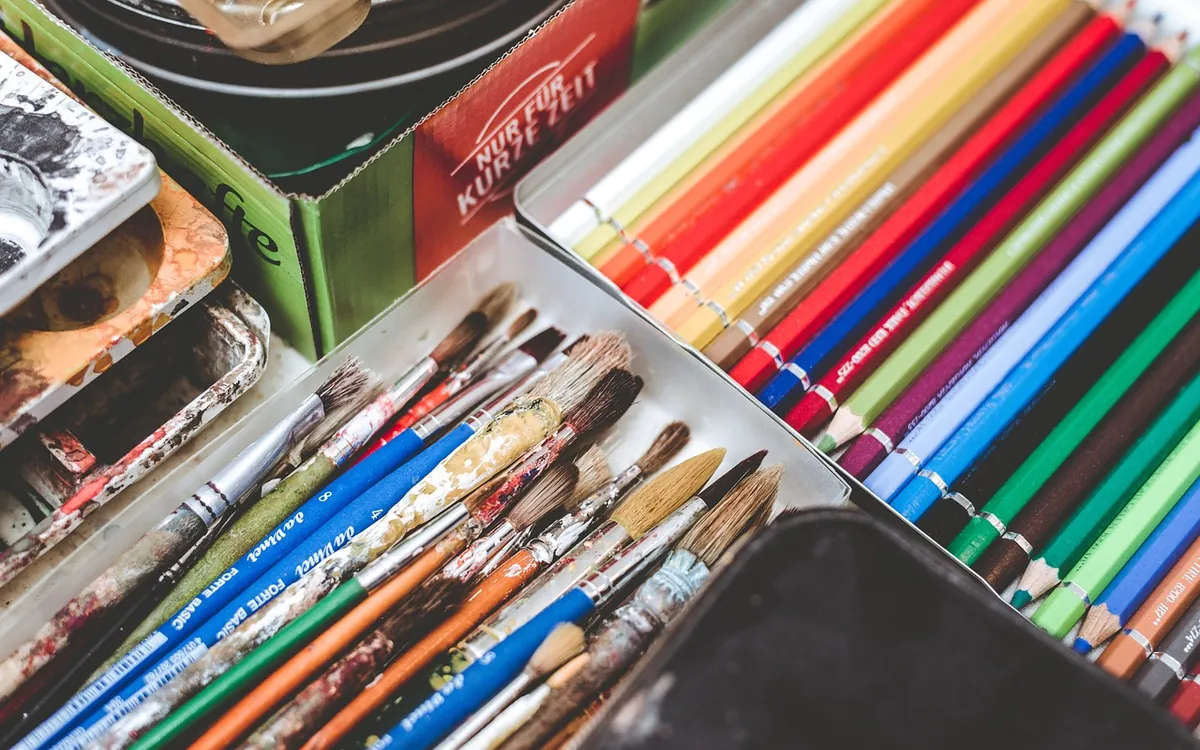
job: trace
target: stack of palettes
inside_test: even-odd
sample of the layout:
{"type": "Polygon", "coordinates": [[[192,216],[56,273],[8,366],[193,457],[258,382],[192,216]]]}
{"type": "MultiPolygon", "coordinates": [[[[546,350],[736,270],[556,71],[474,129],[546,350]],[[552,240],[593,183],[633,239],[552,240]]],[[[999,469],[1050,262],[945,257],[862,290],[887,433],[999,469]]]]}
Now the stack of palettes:
{"type": "MultiPolygon", "coordinates": [[[[1193,729],[1200,721],[1200,667],[1195,635],[1200,625],[1200,56],[1190,45],[1200,22],[1194,3],[1158,0],[1083,3],[1073,0],[814,0],[799,5],[680,109],[664,114],[648,96],[644,113],[665,123],[606,164],[586,164],[577,173],[600,176],[570,206],[542,224],[559,245],[582,256],[686,343],[698,348],[905,519],[927,532],[1045,630],[1164,704],[1193,729]]],[[[589,138],[613,138],[594,129],[580,134],[582,154],[589,138]]]]}
{"type": "Polygon", "coordinates": [[[604,445],[612,426],[646,417],[624,416],[644,387],[623,334],[593,330],[573,339],[518,301],[515,284],[492,289],[398,379],[386,381],[353,357],[340,361],[325,380],[102,571],[30,639],[0,662],[0,711],[7,732],[0,742],[22,748],[306,747],[539,748],[573,735],[589,712],[708,580],[712,570],[739,541],[792,506],[775,504],[783,467],[763,465],[766,451],[727,457],[725,448],[689,449],[690,427],[679,421],[644,426],[653,437],[629,466],[611,466],[604,445]]]}
{"type": "Polygon", "coordinates": [[[73,533],[86,518],[167,459],[258,380],[266,365],[268,317],[250,297],[230,285],[212,294],[228,274],[231,260],[225,227],[192,196],[157,169],[153,154],[87,109],[10,39],[0,36],[0,588],[73,533]]]}

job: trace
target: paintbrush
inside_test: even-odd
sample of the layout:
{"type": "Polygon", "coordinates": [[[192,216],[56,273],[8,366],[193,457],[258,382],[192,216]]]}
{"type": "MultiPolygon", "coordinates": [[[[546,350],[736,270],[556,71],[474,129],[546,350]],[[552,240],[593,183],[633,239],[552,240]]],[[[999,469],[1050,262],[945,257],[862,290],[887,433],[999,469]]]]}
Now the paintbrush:
{"type": "MultiPolygon", "coordinates": [[[[483,655],[585,579],[592,572],[631,542],[642,538],[702,488],[725,457],[725,449],[714,449],[684,462],[651,480],[614,510],[609,520],[572,546],[568,540],[580,538],[588,526],[575,523],[553,524],[519,555],[532,550],[536,559],[557,561],[515,599],[479,625],[428,670],[427,678],[415,681],[389,702],[386,708],[357,729],[360,739],[408,714],[413,706],[450,682],[483,655]]],[[[515,593],[514,580],[522,584],[545,567],[545,563],[520,563],[513,558],[497,571],[502,580],[485,580],[503,595],[500,602],[515,593]]],[[[715,503],[738,480],[755,469],[762,456],[755,456],[734,468],[705,491],[704,497],[715,503]]],[[[389,666],[386,685],[394,695],[403,683],[399,678],[409,676],[389,666]]],[[[365,695],[346,708],[360,710],[369,702],[383,703],[374,684],[370,696],[365,695]]],[[[338,726],[330,734],[349,731],[338,716],[338,726]]]]}
{"type": "Polygon", "coordinates": [[[761,463],[764,451],[740,463],[699,494],[691,498],[650,531],[621,551],[604,559],[577,585],[538,611],[523,625],[486,652],[428,699],[416,706],[388,732],[378,738],[375,744],[384,747],[396,746],[410,750],[424,750],[435,744],[492,697],[515,676],[553,629],[562,623],[583,621],[609,602],[676,543],[699,518],[718,503],[751,471],[761,463]]]}
{"type": "Polygon", "coordinates": [[[581,654],[587,644],[583,629],[572,623],[564,623],[555,628],[533,655],[524,669],[489,701],[455,729],[450,735],[436,746],[436,750],[457,750],[487,727],[500,713],[532,686],[539,683],[572,659],[581,654]]]}
{"type": "MultiPolygon", "coordinates": [[[[297,748],[340,704],[339,695],[349,696],[365,685],[397,650],[406,647],[414,618],[425,612],[445,613],[465,593],[471,578],[461,565],[461,555],[405,599],[397,611],[386,617],[370,634],[310,684],[248,739],[246,747],[297,748]]],[[[293,692],[370,627],[377,618],[374,611],[364,613],[365,603],[324,633],[233,706],[192,746],[194,750],[226,747],[256,725],[263,713],[293,692]]],[[[536,482],[501,523],[517,529],[534,524],[543,514],[551,512],[569,498],[580,474],[578,466],[558,463],[536,482]]],[[[376,610],[395,607],[395,601],[378,601],[376,610]]]]}
{"type": "MultiPolygon", "coordinates": [[[[432,350],[389,388],[352,416],[297,469],[246,512],[126,641],[109,662],[114,661],[185,605],[258,542],[266,533],[283,521],[328,481],[388,420],[422,389],[441,365],[456,358],[476,340],[491,322],[504,314],[516,291],[509,285],[504,285],[491,292],[432,350]]],[[[343,479],[341,490],[349,482],[364,490],[405,459],[393,454],[391,462],[375,464],[351,479],[343,479]]]]}
{"type": "MultiPolygon", "coordinates": [[[[152,746],[162,738],[173,736],[194,718],[202,703],[187,713],[176,711],[168,721],[161,721],[166,714],[219,676],[225,684],[241,688],[232,677],[231,667],[289,623],[306,613],[316,602],[400,541],[406,534],[508,466],[514,458],[532,446],[518,474],[484,502],[477,514],[492,521],[513,495],[547,467],[546,458],[572,442],[588,418],[600,422],[613,417],[611,405],[600,407],[586,403],[596,373],[607,373],[615,359],[628,361],[629,351],[620,335],[596,335],[575,350],[567,362],[438,466],[381,519],[225,637],[186,670],[119,721],[102,741],[101,746],[124,747],[158,723],[149,733],[145,746],[152,746]],[[569,404],[568,413],[580,422],[574,428],[568,420],[560,429],[560,403],[569,404]]],[[[376,569],[384,570],[393,561],[389,555],[376,569]]],[[[358,596],[357,587],[350,587],[342,596],[358,596]]],[[[291,632],[301,634],[303,622],[291,632]]],[[[224,697],[223,691],[213,691],[211,695],[224,697]]],[[[305,623],[314,622],[315,615],[305,619],[305,623]]],[[[622,414],[628,403],[614,412],[622,414]]]]}
{"type": "Polygon", "coordinates": [[[545,701],[553,692],[562,689],[590,660],[589,654],[585,651],[570,660],[532,690],[516,699],[508,706],[483,730],[462,745],[462,750],[494,750],[524,725],[538,712],[545,701]]]}
{"type": "Polygon", "coordinates": [[[27,679],[35,674],[76,638],[88,631],[92,623],[115,607],[170,566],[198,541],[226,510],[248,493],[286,452],[312,430],[325,416],[372,385],[375,377],[354,360],[348,360],[283,420],[243,451],[194,494],[136,542],[107,569],[66,605],[28,641],[0,664],[0,701],[10,695],[27,679]]]}
{"type": "MultiPolygon", "coordinates": [[[[309,749],[334,747],[364,719],[385,703],[413,675],[475,627],[497,607],[574,545],[617,500],[643,476],[656,471],[684,445],[688,438],[688,428],[680,423],[671,423],[655,440],[645,454],[629,469],[579,502],[574,497],[568,504],[568,515],[552,524],[528,547],[506,561],[468,594],[445,622],[416,646],[407,651],[306,744],[309,749]]],[[[658,489],[629,499],[614,516],[629,535],[637,537],[675,508],[663,495],[674,493],[676,505],[704,484],[722,460],[725,451],[718,450],[695,458],[667,474],[658,489]]],[[[447,599],[436,606],[445,608],[450,599],[447,593],[447,599]]]]}
{"type": "MultiPolygon", "coordinates": [[[[27,747],[35,747],[69,729],[73,748],[91,742],[222,638],[222,648],[231,647],[226,634],[247,618],[246,612],[256,612],[256,629],[238,631],[242,648],[251,648],[275,633],[288,614],[274,609],[268,619],[261,608],[292,582],[332,556],[341,556],[329,568],[330,575],[352,574],[430,516],[435,516],[497,473],[561,424],[561,413],[578,405],[597,381],[615,366],[624,366],[631,359],[629,350],[620,334],[604,333],[582,339],[571,346],[569,356],[554,357],[493,401],[493,405],[532,386],[532,391],[497,416],[474,414],[425,451],[383,479],[310,534],[308,539],[257,576],[232,577],[216,590],[214,597],[227,596],[229,582],[246,593],[245,604],[228,598],[214,615],[211,607],[202,619],[196,612],[182,612],[179,631],[164,633],[172,651],[148,638],[31,735],[27,747]],[[347,528],[368,530],[353,539],[355,546],[350,550],[347,528]],[[112,702],[120,707],[120,711],[95,708],[112,702]],[[181,642],[182,633],[190,633],[190,640],[181,642]],[[155,679],[142,677],[150,671],[155,679]]],[[[275,537],[272,543],[255,552],[268,559],[280,548],[275,537]]],[[[321,585],[332,587],[337,581],[323,575],[321,585]]],[[[303,609],[306,599],[298,597],[292,606],[303,609]]]]}
{"type": "Polygon", "coordinates": [[[531,308],[515,318],[506,329],[486,343],[476,352],[450,371],[445,379],[415,403],[377,438],[363,455],[368,455],[391,440],[452,397],[463,390],[486,370],[500,353],[536,319],[538,313],[535,308],[531,308]]]}
{"type": "Polygon", "coordinates": [[[363,528],[392,506],[392,498],[403,495],[451,453],[493,420],[500,408],[545,378],[568,360],[565,352],[542,362],[564,337],[557,329],[548,329],[530,339],[517,351],[510,353],[490,375],[504,369],[503,383],[512,387],[463,419],[455,428],[413,459],[432,435],[464,414],[482,394],[463,394],[434,415],[429,415],[371,457],[341,475],[255,543],[244,557],[213,578],[215,582],[196,598],[185,603],[103,674],[93,675],[92,683],[35,730],[31,738],[44,743],[74,720],[112,697],[156,658],[174,647],[285,559],[297,558],[307,568],[348,543],[345,528],[363,528]]]}
{"type": "MultiPolygon", "coordinates": [[[[668,556],[662,567],[639,588],[629,602],[618,608],[592,640],[587,664],[566,685],[550,694],[532,720],[513,734],[503,745],[504,750],[531,750],[541,747],[582,708],[627,670],[669,622],[678,615],[709,578],[711,569],[734,542],[766,520],[777,493],[782,467],[777,466],[755,473],[739,484],[725,501],[695,525],[668,556]]],[[[505,731],[503,727],[497,726],[495,732],[505,731]]]]}

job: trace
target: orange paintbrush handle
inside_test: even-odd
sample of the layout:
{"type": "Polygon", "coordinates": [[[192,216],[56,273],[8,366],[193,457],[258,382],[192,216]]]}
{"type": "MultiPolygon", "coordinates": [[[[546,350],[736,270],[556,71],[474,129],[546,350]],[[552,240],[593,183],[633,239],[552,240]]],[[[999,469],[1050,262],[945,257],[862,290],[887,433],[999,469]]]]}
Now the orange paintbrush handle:
{"type": "Polygon", "coordinates": [[[389,700],[424,667],[453,646],[537,574],[542,567],[527,550],[520,550],[470,592],[458,610],[443,623],[400,656],[373,682],[340,711],[303,745],[303,750],[330,750],[336,747],[357,725],[371,716],[389,700]]]}
{"type": "Polygon", "coordinates": [[[258,685],[229,710],[203,735],[191,745],[191,750],[217,750],[231,746],[252,729],[274,708],[285,700],[373,626],[382,617],[416,589],[424,580],[438,571],[453,555],[453,549],[443,549],[443,545],[435,545],[379,588],[371,592],[368,597],[258,685]]]}

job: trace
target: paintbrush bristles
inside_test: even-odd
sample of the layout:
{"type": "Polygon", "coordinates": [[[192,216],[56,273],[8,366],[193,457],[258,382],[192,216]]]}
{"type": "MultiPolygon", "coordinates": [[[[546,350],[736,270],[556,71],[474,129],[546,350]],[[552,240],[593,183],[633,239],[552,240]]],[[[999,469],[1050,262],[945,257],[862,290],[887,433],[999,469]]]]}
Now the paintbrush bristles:
{"type": "Polygon", "coordinates": [[[514,319],[510,324],[506,332],[506,337],[510,341],[518,336],[536,320],[538,313],[537,308],[528,308],[514,319]]]}
{"type": "Polygon", "coordinates": [[[611,519],[623,527],[633,539],[639,538],[701,489],[713,474],[724,459],[726,452],[724,448],[716,448],[689,459],[651,479],[612,512],[611,519]]]}
{"type": "Polygon", "coordinates": [[[461,501],[471,515],[474,515],[484,501],[488,499],[509,477],[509,473],[507,470],[501,472],[472,491],[461,501]]]}
{"type": "Polygon", "coordinates": [[[593,494],[613,478],[611,467],[602,449],[595,445],[591,445],[583,454],[576,458],[575,464],[579,471],[579,478],[571,497],[566,501],[565,505],[568,509],[575,510],[580,502],[593,494]]]}
{"type": "Polygon", "coordinates": [[[643,455],[635,462],[645,476],[656,473],[675,455],[686,445],[690,438],[690,429],[685,423],[676,421],[669,424],[663,429],[643,455]]]}
{"type": "Polygon", "coordinates": [[[644,380],[624,369],[614,369],[605,375],[595,386],[584,401],[564,417],[564,423],[569,424],[574,430],[579,435],[606,428],[620,418],[631,406],[644,385],[644,380]]]}
{"type": "Polygon", "coordinates": [[[528,339],[519,347],[520,351],[540,362],[548,357],[561,342],[565,338],[565,334],[560,330],[554,327],[548,327],[528,339]]]}
{"type": "Polygon", "coordinates": [[[498,285],[487,293],[476,306],[474,311],[480,312],[485,317],[488,327],[492,327],[505,317],[517,296],[518,288],[516,284],[509,282],[498,285]]]}
{"type": "Polygon", "coordinates": [[[437,345],[428,356],[440,367],[459,358],[462,354],[474,346],[488,329],[488,319],[482,312],[474,311],[463,318],[437,345]]]}
{"type": "Polygon", "coordinates": [[[512,527],[522,531],[532,526],[540,519],[562,505],[573,492],[579,477],[579,469],[571,463],[559,462],[546,471],[529,489],[510,511],[507,520],[512,527]]]}
{"type": "Polygon", "coordinates": [[[420,587],[406,598],[379,626],[380,631],[394,642],[398,652],[424,634],[425,630],[441,621],[447,610],[453,609],[470,586],[467,582],[454,578],[436,576],[423,582],[420,587]]]}
{"type": "Polygon", "coordinates": [[[572,347],[567,361],[548,375],[530,391],[529,398],[545,398],[555,403],[564,414],[571,411],[586,399],[592,389],[604,375],[615,368],[627,368],[632,358],[631,350],[620,333],[606,332],[592,335],[572,347]]]}
{"type": "Polygon", "coordinates": [[[327,415],[334,410],[359,398],[363,392],[369,389],[382,387],[382,382],[376,374],[362,365],[361,361],[355,357],[349,357],[337,367],[331,375],[316,389],[315,394],[321,401],[327,415]]]}
{"type": "Polygon", "coordinates": [[[563,623],[556,627],[530,658],[526,671],[537,679],[554,671],[581,653],[587,643],[583,629],[572,623],[563,623]]]}
{"type": "Polygon", "coordinates": [[[678,544],[679,548],[690,552],[708,566],[713,566],[728,547],[759,520],[764,509],[774,502],[783,470],[782,466],[777,465],[753,473],[738,483],[716,507],[697,522],[678,544]]]}

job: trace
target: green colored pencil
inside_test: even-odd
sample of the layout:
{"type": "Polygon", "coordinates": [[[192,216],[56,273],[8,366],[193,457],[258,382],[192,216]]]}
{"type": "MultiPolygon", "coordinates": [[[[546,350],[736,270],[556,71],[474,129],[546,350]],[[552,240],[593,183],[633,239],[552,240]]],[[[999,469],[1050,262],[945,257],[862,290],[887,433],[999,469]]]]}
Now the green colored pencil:
{"type": "Polygon", "coordinates": [[[1083,556],[1060,585],[1037,610],[1032,618],[1033,623],[1056,638],[1063,638],[1084,613],[1093,596],[1098,595],[1119,571],[1183,494],[1200,476],[1200,423],[1196,423],[1145,484],[1138,491],[1083,556]]]}
{"type": "Polygon", "coordinates": [[[844,403],[843,408],[855,414],[878,414],[900,394],[912,381],[1027,263],[1078,211],[1155,132],[1195,89],[1200,81],[1200,47],[1189,52],[1184,62],[1174,67],[1057,186],[1039,205],[933,312],[844,403]]]}
{"type": "Polygon", "coordinates": [[[1057,533],[1050,539],[1029,564],[1020,581],[1012,603],[1019,608],[1048,592],[1060,583],[1062,573],[1073,567],[1134,493],[1148,478],[1200,418],[1200,375],[1196,375],[1180,392],[1125,454],[1114,468],[1080,505],[1057,533]]]}
{"type": "Polygon", "coordinates": [[[1138,380],[1160,354],[1200,310],[1200,272],[1197,272],[1148,325],[990,500],[949,545],[949,551],[970,566],[1000,535],[998,528],[984,518],[986,513],[995,516],[1007,527],[1089,434],[1138,380]]]}

